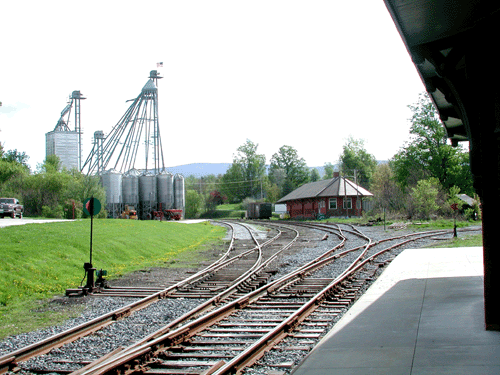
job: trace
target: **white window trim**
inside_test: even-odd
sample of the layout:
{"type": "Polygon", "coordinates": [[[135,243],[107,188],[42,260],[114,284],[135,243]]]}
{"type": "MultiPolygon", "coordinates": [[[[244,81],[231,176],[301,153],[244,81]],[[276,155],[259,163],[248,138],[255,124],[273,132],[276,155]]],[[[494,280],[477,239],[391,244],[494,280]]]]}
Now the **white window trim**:
{"type": "Polygon", "coordinates": [[[337,199],[335,198],[329,198],[329,209],[337,209],[337,199]],[[334,203],[334,207],[332,207],[332,203],[334,203]]]}

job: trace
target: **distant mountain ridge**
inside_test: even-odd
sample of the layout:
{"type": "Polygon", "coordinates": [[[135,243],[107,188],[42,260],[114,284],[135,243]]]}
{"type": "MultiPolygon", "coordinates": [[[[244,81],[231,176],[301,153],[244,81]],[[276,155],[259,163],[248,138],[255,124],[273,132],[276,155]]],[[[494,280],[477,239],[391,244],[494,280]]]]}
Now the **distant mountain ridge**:
{"type": "MultiPolygon", "coordinates": [[[[192,176],[199,177],[204,177],[210,175],[224,175],[230,167],[231,167],[232,163],[193,163],[171,167],[166,167],[167,171],[174,174],[178,173],[186,177],[192,176]]],[[[311,167],[310,169],[316,168],[321,176],[325,175],[324,174],[324,167],[323,166],[319,167],[311,167]]],[[[268,164],[266,167],[269,168],[268,164]]]]}
{"type": "Polygon", "coordinates": [[[174,174],[178,173],[186,177],[192,176],[199,177],[204,177],[210,175],[214,175],[216,176],[225,174],[230,167],[231,167],[232,163],[193,163],[171,167],[166,167],[167,171],[174,174]]]}
{"type": "MultiPolygon", "coordinates": [[[[204,177],[210,175],[224,175],[230,167],[231,167],[232,163],[192,163],[190,164],[181,165],[166,168],[167,171],[174,174],[178,173],[186,177],[193,176],[198,177],[204,177]]],[[[318,167],[310,167],[310,169],[317,169],[321,178],[325,173],[323,165],[318,167]]],[[[385,163],[388,161],[378,161],[379,164],[385,163]]],[[[335,169],[338,170],[338,165],[334,165],[335,169]]],[[[269,165],[266,166],[268,169],[269,165]]]]}

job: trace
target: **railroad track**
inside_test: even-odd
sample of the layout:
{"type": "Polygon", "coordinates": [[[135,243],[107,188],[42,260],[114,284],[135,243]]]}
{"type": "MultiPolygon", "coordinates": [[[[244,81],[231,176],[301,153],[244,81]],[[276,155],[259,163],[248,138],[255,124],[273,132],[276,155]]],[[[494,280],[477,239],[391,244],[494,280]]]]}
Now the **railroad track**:
{"type": "Polygon", "coordinates": [[[297,239],[299,233],[290,228],[285,228],[284,246],[273,246],[283,235],[283,231],[277,229],[274,236],[261,244],[257,240],[252,229],[245,224],[223,223],[228,226],[232,234],[227,251],[213,264],[183,280],[167,288],[158,289],[154,288],[110,288],[110,293],[102,292],[95,296],[135,297],[140,299],[125,306],[80,325],[32,344],[0,357],[0,373],[5,373],[9,371],[20,371],[18,364],[33,357],[42,355],[64,345],[93,333],[115,322],[128,317],[136,311],[142,310],[151,304],[169,298],[176,298],[171,296],[177,294],[177,297],[186,297],[186,291],[195,286],[199,288],[205,286],[205,293],[201,297],[199,293],[191,293],[190,298],[196,298],[198,302],[197,306],[184,315],[182,319],[173,321],[177,324],[182,324],[182,322],[212,308],[241,289],[255,288],[264,281],[258,277],[258,273],[269,260],[274,256],[288,247],[297,239]],[[243,239],[237,240],[234,235],[235,231],[235,224],[250,234],[250,239],[243,239]],[[221,283],[215,280],[221,273],[231,275],[227,277],[223,277],[226,281],[223,289],[221,283]],[[268,247],[272,249],[263,255],[263,249],[268,247]],[[210,284],[220,284],[215,288],[211,288],[210,284]]]}
{"type": "MultiPolygon", "coordinates": [[[[273,237],[260,245],[253,236],[252,242],[232,243],[224,256],[205,270],[206,274],[188,278],[162,297],[197,298],[203,297],[205,301],[192,310],[131,345],[118,348],[113,352],[90,363],[80,363],[77,374],[126,373],[143,372],[153,374],[183,373],[216,374],[236,373],[251,365],[260,366],[258,362],[266,352],[274,350],[307,352],[324,333],[339,314],[348,307],[357,296],[360,290],[388,260],[381,258],[393,248],[425,237],[445,235],[450,231],[436,231],[390,238],[374,241],[355,228],[348,226],[302,224],[302,228],[319,231],[325,236],[330,236],[332,246],[290,272],[269,272],[277,261],[278,254],[290,248],[298,239],[298,232],[287,224],[266,224],[273,228],[273,237]],[[262,247],[274,248],[263,256],[262,247]],[[357,243],[348,249],[344,249],[345,243],[357,243]],[[215,268],[229,272],[214,272],[215,268]],[[287,344],[285,340],[293,340],[294,344],[287,344]]],[[[0,358],[0,365],[15,371],[24,359],[12,354],[0,358]]],[[[272,371],[286,371],[294,365],[294,361],[283,361],[275,364],[272,371]]],[[[56,364],[52,368],[42,370],[60,373],[71,372],[56,364]]],[[[27,371],[41,373],[40,369],[27,369],[27,371]]],[[[234,224],[227,223],[234,234],[234,224]]]]}
{"type": "MultiPolygon", "coordinates": [[[[352,302],[357,292],[368,278],[365,268],[378,269],[372,265],[377,257],[390,250],[391,246],[370,255],[366,258],[371,248],[380,245],[353,228],[347,230],[349,234],[361,238],[364,244],[339,252],[347,238],[339,226],[327,230],[340,238],[339,243],[320,256],[296,270],[265,286],[215,310],[179,329],[127,348],[121,353],[99,364],[92,365],[82,374],[121,373],[171,374],[179,373],[188,374],[221,374],[240,373],[247,367],[255,364],[263,355],[288,337],[305,340],[299,347],[307,348],[311,339],[316,339],[325,332],[323,328],[298,328],[308,319],[309,323],[318,324],[333,318],[352,302]],[[354,255],[354,260],[348,261],[343,269],[337,270],[337,275],[331,271],[331,278],[316,277],[318,271],[332,264],[336,259],[354,255]],[[361,270],[365,270],[364,275],[352,281],[361,270]],[[330,314],[330,318],[324,318],[325,310],[330,314]]],[[[436,235],[440,232],[424,233],[420,237],[436,235]]],[[[278,368],[293,364],[277,364],[278,368]]]]}

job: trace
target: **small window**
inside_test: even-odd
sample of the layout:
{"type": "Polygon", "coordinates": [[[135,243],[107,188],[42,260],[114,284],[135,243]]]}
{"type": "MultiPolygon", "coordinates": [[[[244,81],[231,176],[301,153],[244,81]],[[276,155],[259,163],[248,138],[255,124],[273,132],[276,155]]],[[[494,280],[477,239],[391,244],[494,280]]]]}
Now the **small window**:
{"type": "Polygon", "coordinates": [[[344,198],[343,201],[343,208],[346,209],[352,209],[352,198],[350,197],[346,198],[344,198]]]}
{"type": "Polygon", "coordinates": [[[330,198],[329,201],[329,209],[337,209],[337,199],[335,198],[330,198]]]}
{"type": "Polygon", "coordinates": [[[362,203],[361,199],[358,198],[356,201],[356,207],[357,209],[361,209],[362,207],[362,203]]]}

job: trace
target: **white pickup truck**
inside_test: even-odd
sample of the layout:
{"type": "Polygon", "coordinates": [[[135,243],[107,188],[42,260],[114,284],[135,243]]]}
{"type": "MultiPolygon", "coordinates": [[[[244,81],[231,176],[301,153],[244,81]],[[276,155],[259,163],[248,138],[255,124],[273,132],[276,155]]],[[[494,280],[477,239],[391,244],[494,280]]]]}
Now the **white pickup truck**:
{"type": "Polygon", "coordinates": [[[18,217],[21,218],[23,217],[24,209],[23,205],[20,204],[18,199],[14,198],[0,198],[0,216],[1,218],[5,218],[7,216],[14,218],[18,217]]]}

